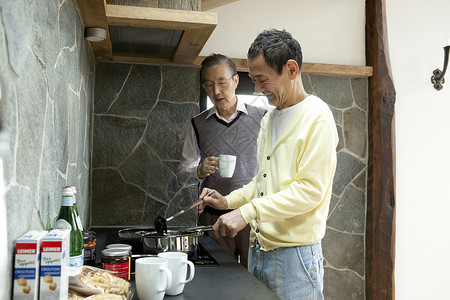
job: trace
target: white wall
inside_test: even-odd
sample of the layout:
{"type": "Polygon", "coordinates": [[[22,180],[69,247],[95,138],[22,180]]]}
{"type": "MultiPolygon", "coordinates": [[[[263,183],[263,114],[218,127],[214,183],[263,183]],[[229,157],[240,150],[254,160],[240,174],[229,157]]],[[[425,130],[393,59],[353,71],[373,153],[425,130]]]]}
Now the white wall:
{"type": "Polygon", "coordinates": [[[199,55],[207,55],[218,52],[234,58],[246,58],[248,48],[257,35],[265,29],[273,28],[278,29],[286,29],[298,40],[302,47],[305,62],[353,65],[365,65],[364,37],[365,33],[365,1],[359,0],[283,0],[279,1],[267,0],[241,0],[210,11],[218,13],[218,25],[199,55]]]}
{"type": "MultiPolygon", "coordinates": [[[[8,146],[8,136],[3,130],[0,134],[0,240],[2,241],[0,244],[0,299],[7,299],[9,290],[8,287],[10,283],[8,275],[8,267],[10,266],[8,263],[8,245],[7,230],[6,215],[7,217],[6,208],[6,203],[4,195],[5,189],[4,183],[3,168],[3,157],[7,154],[8,146]]],[[[0,87],[0,102],[1,100],[1,85],[0,87]]]]}
{"type": "MultiPolygon", "coordinates": [[[[411,0],[406,2],[402,0],[386,0],[390,58],[396,92],[396,165],[397,218],[396,249],[396,299],[404,300],[419,299],[449,299],[450,291],[450,186],[450,111],[450,68],[442,91],[436,91],[429,80],[435,67],[442,69],[444,39],[450,36],[450,0],[411,0]]],[[[222,53],[235,58],[245,58],[249,46],[258,33],[267,28],[287,29],[299,41],[303,48],[305,62],[311,62],[352,65],[365,65],[364,35],[365,29],[365,0],[318,0],[314,1],[302,0],[241,0],[211,11],[218,13],[218,26],[200,54],[222,53]]]]}
{"type": "Polygon", "coordinates": [[[397,172],[397,228],[396,251],[396,299],[450,299],[450,215],[450,71],[446,76],[447,81],[441,91],[435,90],[430,81],[433,70],[437,68],[442,70],[444,57],[443,47],[445,38],[450,36],[450,0],[409,1],[407,6],[403,0],[387,0],[387,18],[391,64],[395,87],[397,92],[396,108],[397,172]]]}

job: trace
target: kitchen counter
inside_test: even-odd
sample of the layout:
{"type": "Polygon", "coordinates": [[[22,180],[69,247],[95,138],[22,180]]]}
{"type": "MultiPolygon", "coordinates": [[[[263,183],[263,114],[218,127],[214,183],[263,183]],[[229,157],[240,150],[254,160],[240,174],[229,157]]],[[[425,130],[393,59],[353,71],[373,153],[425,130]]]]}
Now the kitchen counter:
{"type": "MultiPolygon", "coordinates": [[[[175,296],[166,295],[164,299],[182,300],[193,299],[197,300],[202,299],[226,300],[233,299],[257,299],[261,300],[268,299],[278,299],[274,293],[245,269],[208,236],[206,234],[198,239],[200,243],[218,263],[220,265],[214,265],[196,266],[194,279],[190,282],[186,284],[182,294],[175,296]]],[[[103,228],[97,227],[91,229],[97,233],[97,245],[96,249],[97,257],[97,262],[101,257],[101,251],[107,244],[116,243],[120,243],[117,233],[118,228],[103,228]]],[[[139,299],[134,284],[134,277],[131,281],[135,292],[133,299],[139,299]]]]}

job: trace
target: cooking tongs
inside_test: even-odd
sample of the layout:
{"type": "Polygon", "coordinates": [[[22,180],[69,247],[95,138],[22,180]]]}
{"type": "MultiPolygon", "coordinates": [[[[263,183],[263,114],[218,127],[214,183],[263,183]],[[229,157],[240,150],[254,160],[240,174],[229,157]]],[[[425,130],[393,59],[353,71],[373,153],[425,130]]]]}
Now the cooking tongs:
{"type": "MultiPolygon", "coordinates": [[[[188,207],[175,214],[172,216],[165,219],[163,217],[159,216],[155,219],[155,229],[159,235],[165,235],[167,232],[167,223],[176,217],[177,217],[190,210],[191,209],[196,207],[203,203],[203,200],[198,200],[192,204],[188,207]]],[[[215,192],[216,191],[211,191],[205,196],[212,196],[215,192]]]]}
{"type": "Polygon", "coordinates": [[[199,225],[201,226],[190,227],[182,230],[181,232],[185,234],[193,233],[197,232],[201,232],[213,230],[213,225],[199,225]]]}
{"type": "Polygon", "coordinates": [[[198,206],[202,203],[203,203],[203,200],[199,200],[195,202],[188,207],[171,216],[164,220],[167,222],[168,222],[177,217],[181,215],[187,211],[188,211],[198,206]]]}

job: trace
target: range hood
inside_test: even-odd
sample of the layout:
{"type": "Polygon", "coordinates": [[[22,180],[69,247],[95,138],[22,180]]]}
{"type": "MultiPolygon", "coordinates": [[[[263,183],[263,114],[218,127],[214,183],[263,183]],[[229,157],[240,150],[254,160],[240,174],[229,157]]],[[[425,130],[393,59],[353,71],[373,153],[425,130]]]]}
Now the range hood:
{"type": "Polygon", "coordinates": [[[78,0],[78,5],[84,21],[85,28],[92,27],[107,29],[107,37],[105,41],[99,42],[90,42],[94,53],[97,60],[109,61],[136,62],[164,64],[185,64],[190,65],[194,64],[200,52],[217,25],[217,13],[169,9],[135,6],[107,4],[105,0],[78,0]]]}

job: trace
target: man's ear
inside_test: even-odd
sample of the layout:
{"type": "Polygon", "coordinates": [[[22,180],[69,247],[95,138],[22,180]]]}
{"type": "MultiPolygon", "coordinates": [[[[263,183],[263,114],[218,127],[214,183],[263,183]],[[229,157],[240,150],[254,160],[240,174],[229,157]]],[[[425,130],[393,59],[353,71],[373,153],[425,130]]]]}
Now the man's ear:
{"type": "Polygon", "coordinates": [[[237,86],[239,83],[239,75],[237,74],[235,74],[233,79],[237,86]]]}
{"type": "Polygon", "coordinates": [[[298,76],[299,72],[299,68],[297,63],[295,60],[291,59],[289,59],[286,63],[287,70],[290,78],[293,79],[294,79],[298,76]]]}

